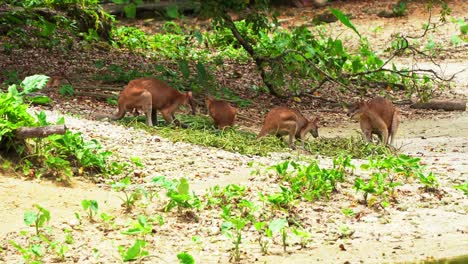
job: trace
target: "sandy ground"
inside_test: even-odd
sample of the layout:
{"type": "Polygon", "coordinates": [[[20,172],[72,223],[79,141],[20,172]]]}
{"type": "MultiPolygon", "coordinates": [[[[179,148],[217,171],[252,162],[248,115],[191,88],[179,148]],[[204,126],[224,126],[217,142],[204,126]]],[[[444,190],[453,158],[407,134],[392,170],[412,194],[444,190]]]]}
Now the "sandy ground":
{"type": "MultiPolygon", "coordinates": [[[[428,193],[420,191],[415,183],[402,186],[402,196],[397,207],[389,209],[386,213],[372,211],[354,204],[350,198],[356,194],[348,187],[343,194],[330,201],[303,205],[305,211],[310,210],[310,214],[305,214],[306,223],[316,221],[322,224],[312,225],[313,239],[308,248],[299,250],[297,246],[292,245],[288,254],[273,246],[269,256],[261,256],[254,237],[248,235],[242,247],[247,251],[243,263],[273,263],[310,262],[333,263],[349,261],[353,264],[361,260],[365,263],[402,262],[425,259],[454,257],[468,254],[468,198],[452,187],[467,179],[468,173],[468,116],[466,112],[452,114],[448,117],[403,122],[396,145],[401,147],[401,152],[421,157],[430,170],[438,173],[442,191],[447,192],[441,200],[428,193]],[[367,215],[360,220],[344,218],[339,208],[350,206],[367,215]],[[355,232],[351,238],[336,239],[336,230],[343,225],[350,226],[355,232]],[[341,244],[346,250],[340,249],[341,244]]],[[[74,224],[74,212],[84,213],[79,202],[84,199],[98,200],[100,211],[117,216],[120,230],[136,215],[126,215],[122,213],[117,193],[111,191],[107,185],[99,186],[77,180],[69,188],[46,181],[26,180],[3,175],[0,179],[0,194],[2,217],[0,221],[0,235],[8,239],[18,239],[17,231],[26,229],[22,221],[24,212],[31,209],[35,202],[51,211],[51,226],[59,230],[71,228],[81,248],[70,251],[79,252],[80,257],[69,258],[67,262],[92,263],[109,263],[118,262],[117,244],[128,243],[117,230],[110,231],[111,235],[96,229],[99,225],[83,224],[79,229],[74,224]],[[95,247],[103,254],[95,259],[88,251],[95,247]]],[[[230,242],[217,231],[220,219],[211,219],[201,213],[204,220],[199,224],[181,223],[173,214],[163,215],[167,223],[155,234],[154,249],[156,254],[170,263],[176,262],[175,255],[181,251],[188,250],[199,263],[223,263],[228,262],[230,242]],[[203,245],[194,246],[190,238],[197,235],[203,236],[203,245]],[[175,238],[174,228],[179,229],[185,236],[175,238]]],[[[198,194],[215,185],[223,186],[230,183],[249,184],[253,189],[261,187],[268,179],[251,177],[245,160],[227,175],[189,178],[192,187],[198,194]]],[[[333,136],[357,133],[358,123],[353,123],[342,128],[330,130],[324,129],[322,135],[333,136]]],[[[12,249],[3,238],[0,243],[5,250],[0,255],[0,259],[8,263],[13,260],[17,261],[19,256],[12,255],[12,249]]],[[[141,133],[130,129],[129,134],[141,133]]],[[[220,213],[209,211],[208,215],[220,213]]],[[[83,121],[90,124],[97,121],[83,121]]],[[[67,120],[73,124],[72,117],[67,120]]],[[[160,263],[153,260],[148,263],[160,263]]]]}

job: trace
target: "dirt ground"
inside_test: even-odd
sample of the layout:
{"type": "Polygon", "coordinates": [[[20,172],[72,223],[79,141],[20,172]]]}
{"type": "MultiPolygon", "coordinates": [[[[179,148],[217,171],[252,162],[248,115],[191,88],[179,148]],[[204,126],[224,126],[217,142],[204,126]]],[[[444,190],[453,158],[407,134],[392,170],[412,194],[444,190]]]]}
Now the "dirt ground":
{"type": "MultiPolygon", "coordinates": [[[[248,232],[241,246],[243,263],[400,263],[465,256],[461,263],[468,261],[468,198],[452,186],[468,181],[468,111],[454,113],[431,111],[411,110],[405,107],[402,111],[404,117],[395,143],[401,152],[422,158],[428,169],[435,172],[439,178],[442,196],[424,192],[416,182],[399,187],[399,204],[382,211],[375,211],[355,202],[357,194],[352,188],[353,176],[342,185],[342,192],[327,201],[299,204],[301,221],[310,228],[312,239],[307,248],[300,249],[298,242],[292,238],[287,253],[283,253],[282,248],[276,244],[271,246],[271,254],[266,256],[261,254],[253,232],[248,232]],[[360,219],[344,217],[341,208],[351,208],[360,215],[360,219]],[[340,230],[344,225],[355,231],[351,237],[339,237],[340,230]]],[[[172,213],[162,213],[158,210],[163,205],[159,202],[143,204],[131,214],[123,214],[119,194],[111,190],[109,184],[95,184],[81,178],[75,178],[71,186],[65,186],[46,180],[32,180],[16,175],[0,175],[0,263],[18,263],[22,258],[7,241],[27,242],[18,230],[34,230],[23,225],[23,214],[37,203],[50,210],[53,238],[63,240],[65,230],[71,230],[75,242],[70,246],[65,263],[121,263],[117,245],[130,245],[133,240],[120,233],[138,214],[163,215],[166,224],[155,227],[147,248],[152,256],[144,263],[177,263],[176,253],[186,251],[193,255],[197,263],[227,263],[232,243],[220,233],[220,212],[212,209],[199,212],[200,222],[187,221],[172,213]],[[99,211],[116,216],[115,226],[109,227],[101,223],[88,223],[81,208],[82,199],[95,199],[99,205],[99,211]],[[82,225],[75,219],[75,211],[83,216],[82,225]]],[[[156,175],[165,175],[169,178],[187,177],[193,190],[200,196],[215,185],[223,186],[231,183],[247,185],[252,196],[261,191],[277,188],[277,184],[268,173],[252,177],[249,162],[273,164],[283,160],[282,154],[264,158],[245,156],[211,148],[153,140],[155,136],[111,123],[105,123],[66,115],[67,127],[82,132],[85,137],[99,139],[105,147],[114,151],[121,157],[133,155],[141,157],[149,171],[139,182],[144,183],[156,175]],[[186,164],[193,161],[197,166],[186,164]]],[[[373,14],[382,6],[388,5],[389,0],[373,5],[365,1],[352,1],[348,9],[358,15],[353,21],[361,32],[370,32],[377,27],[383,28],[368,36],[383,46],[391,34],[402,29],[411,34],[426,20],[420,4],[409,8],[410,17],[386,19],[378,18],[373,14]]],[[[343,113],[322,113],[326,122],[320,133],[326,137],[356,135],[359,129],[358,123],[347,119],[343,113]],[[335,125],[331,122],[337,118],[342,121],[335,125]]],[[[439,58],[442,68],[452,73],[468,68],[467,53],[448,54],[446,58],[439,58]]],[[[452,90],[445,93],[445,97],[466,99],[468,92],[468,70],[458,76],[452,90]]],[[[466,1],[449,1],[455,5],[453,16],[465,19],[468,12],[466,1]]],[[[300,22],[318,11],[303,10],[291,23],[300,22]]],[[[440,39],[449,39],[455,30],[450,26],[439,31],[440,39]]],[[[331,158],[320,158],[321,166],[330,166],[331,158]]],[[[52,256],[47,256],[45,263],[61,262],[52,256]]],[[[249,128],[257,131],[259,124],[255,124],[249,128]]],[[[354,160],[355,165],[363,161],[354,160]]]]}

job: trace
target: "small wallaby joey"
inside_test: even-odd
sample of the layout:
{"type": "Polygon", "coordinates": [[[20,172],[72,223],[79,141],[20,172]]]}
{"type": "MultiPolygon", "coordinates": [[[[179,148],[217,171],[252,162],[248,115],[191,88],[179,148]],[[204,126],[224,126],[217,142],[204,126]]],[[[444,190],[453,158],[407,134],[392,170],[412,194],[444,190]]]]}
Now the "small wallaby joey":
{"type": "Polygon", "coordinates": [[[257,137],[257,139],[261,138],[267,134],[271,134],[279,136],[289,135],[289,148],[295,149],[293,142],[293,138],[300,139],[302,143],[302,147],[304,148],[304,140],[307,133],[310,132],[314,138],[318,138],[318,128],[319,116],[310,121],[303,116],[298,110],[286,107],[274,107],[266,116],[262,128],[260,132],[257,137]]]}
{"type": "Polygon", "coordinates": [[[232,126],[234,123],[235,117],[237,113],[238,109],[230,105],[227,101],[221,100],[216,100],[210,97],[206,97],[205,100],[209,115],[213,118],[215,125],[218,129],[223,129],[228,126],[232,126]]]}
{"type": "Polygon", "coordinates": [[[394,139],[399,126],[400,120],[399,111],[392,103],[392,102],[382,97],[376,97],[367,101],[359,101],[353,104],[349,109],[347,115],[350,117],[359,116],[360,124],[364,139],[371,143],[372,140],[372,134],[377,134],[382,144],[393,144],[394,139]]]}

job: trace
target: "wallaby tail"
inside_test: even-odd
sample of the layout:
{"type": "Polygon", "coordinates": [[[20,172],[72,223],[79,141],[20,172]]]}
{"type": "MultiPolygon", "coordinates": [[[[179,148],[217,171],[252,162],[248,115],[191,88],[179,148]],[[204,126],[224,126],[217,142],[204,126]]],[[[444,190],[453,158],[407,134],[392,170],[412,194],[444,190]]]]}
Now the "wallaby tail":
{"type": "Polygon", "coordinates": [[[119,105],[118,110],[117,114],[111,115],[108,117],[112,120],[117,120],[121,119],[125,116],[126,112],[126,111],[123,106],[124,105],[119,105]]]}
{"type": "Polygon", "coordinates": [[[119,106],[119,109],[117,113],[115,114],[95,114],[94,117],[95,119],[100,120],[106,118],[108,118],[112,120],[118,120],[124,117],[126,113],[125,109],[122,108],[124,107],[119,106]]]}

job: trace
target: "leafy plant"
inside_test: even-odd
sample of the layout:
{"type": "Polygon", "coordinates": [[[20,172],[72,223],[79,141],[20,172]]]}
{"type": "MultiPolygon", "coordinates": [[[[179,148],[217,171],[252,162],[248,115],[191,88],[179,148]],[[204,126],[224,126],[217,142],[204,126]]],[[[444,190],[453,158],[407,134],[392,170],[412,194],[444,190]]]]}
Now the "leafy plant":
{"type": "Polygon", "coordinates": [[[183,178],[179,180],[175,180],[171,181],[162,176],[153,178],[153,182],[159,184],[167,190],[166,195],[169,199],[169,201],[164,208],[165,211],[170,211],[177,206],[179,214],[183,209],[200,209],[201,205],[200,199],[193,192],[192,195],[189,191],[189,185],[187,179],[183,178]]]}
{"type": "Polygon", "coordinates": [[[60,86],[58,90],[59,94],[61,94],[63,96],[73,96],[75,93],[74,87],[69,84],[64,84],[60,86]]]}
{"type": "Polygon", "coordinates": [[[461,192],[462,190],[465,195],[468,195],[468,182],[466,182],[466,183],[455,186],[454,188],[460,190],[461,192]]]}
{"type": "Polygon", "coordinates": [[[133,245],[127,249],[126,248],[126,251],[124,246],[119,246],[118,249],[121,256],[124,262],[136,260],[138,259],[140,264],[142,259],[142,258],[149,255],[148,251],[144,250],[147,244],[147,242],[143,240],[137,239],[136,239],[133,245]]]}
{"type": "MultiPolygon", "coordinates": [[[[99,143],[95,140],[89,141],[84,141],[80,133],[75,133],[67,130],[64,135],[52,135],[45,138],[41,138],[30,140],[21,140],[16,137],[15,131],[22,127],[33,127],[50,125],[44,112],[33,115],[27,112],[28,105],[24,103],[24,97],[43,88],[47,84],[48,77],[43,75],[34,75],[24,79],[19,86],[15,85],[9,86],[7,94],[0,91],[0,102],[2,106],[0,110],[0,128],[0,146],[2,150],[2,154],[6,153],[20,158],[20,165],[23,166],[23,171],[28,175],[40,177],[44,174],[70,177],[73,175],[72,166],[80,167],[79,172],[85,171],[104,172],[108,171],[107,159],[112,153],[105,151],[100,151],[101,147],[99,143]]],[[[64,124],[64,120],[62,117],[56,124],[64,124]]]]}
{"type": "Polygon", "coordinates": [[[40,232],[40,228],[42,228],[46,222],[50,221],[50,213],[47,209],[37,204],[32,205],[38,210],[36,211],[26,211],[24,215],[24,223],[28,226],[34,225],[36,232],[37,233],[35,234],[39,236],[40,232]]]}
{"type": "Polygon", "coordinates": [[[144,250],[147,244],[146,237],[147,235],[151,234],[153,227],[147,220],[145,216],[139,215],[137,221],[132,222],[132,227],[122,232],[122,234],[129,235],[133,235],[138,237],[132,246],[126,250],[125,250],[123,246],[119,246],[119,251],[124,261],[130,261],[138,259],[140,264],[142,262],[142,258],[149,255],[148,251],[144,250]]]}
{"type": "Polygon", "coordinates": [[[233,257],[234,261],[238,262],[241,260],[240,245],[242,242],[242,231],[246,225],[247,223],[246,219],[240,218],[230,218],[230,219],[226,221],[222,224],[221,229],[222,234],[226,236],[233,241],[234,246],[231,257],[233,257]]]}
{"type": "Polygon", "coordinates": [[[92,222],[94,221],[93,216],[97,214],[98,210],[98,204],[96,200],[86,200],[86,199],[81,201],[82,206],[83,210],[84,210],[87,212],[89,220],[92,222]]]}
{"type": "Polygon", "coordinates": [[[273,219],[269,224],[269,228],[273,234],[276,233],[280,233],[284,252],[288,251],[287,250],[287,242],[288,232],[287,234],[288,228],[288,223],[287,219],[283,218],[273,219]]]}
{"type": "Polygon", "coordinates": [[[141,197],[141,190],[139,189],[132,190],[130,189],[131,185],[131,178],[127,177],[111,185],[112,189],[116,191],[124,193],[124,197],[119,197],[123,202],[123,204],[127,213],[131,212],[132,209],[135,204],[135,202],[139,200],[141,197]]]}

